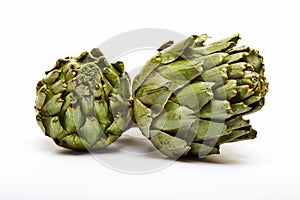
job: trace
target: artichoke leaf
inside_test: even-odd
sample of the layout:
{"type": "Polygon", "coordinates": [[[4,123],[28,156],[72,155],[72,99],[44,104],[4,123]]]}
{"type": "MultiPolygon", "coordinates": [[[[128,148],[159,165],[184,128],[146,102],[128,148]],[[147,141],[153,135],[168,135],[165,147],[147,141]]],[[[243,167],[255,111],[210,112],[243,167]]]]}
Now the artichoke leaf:
{"type": "Polygon", "coordinates": [[[190,147],[186,141],[169,135],[167,133],[157,130],[151,130],[150,133],[150,139],[154,146],[160,151],[166,155],[171,158],[178,158],[187,154],[190,149],[190,147]]]}

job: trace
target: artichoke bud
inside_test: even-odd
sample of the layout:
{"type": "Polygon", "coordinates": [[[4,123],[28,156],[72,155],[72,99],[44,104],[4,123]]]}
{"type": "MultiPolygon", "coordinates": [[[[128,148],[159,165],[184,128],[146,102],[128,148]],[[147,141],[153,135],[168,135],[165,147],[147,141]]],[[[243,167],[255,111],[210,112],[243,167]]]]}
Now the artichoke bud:
{"type": "Polygon", "coordinates": [[[119,86],[120,81],[130,83],[130,79],[124,68],[124,64],[120,62],[109,64],[100,50],[95,48],[88,52],[84,52],[78,57],[68,57],[58,60],[52,70],[46,72],[46,77],[38,82],[36,89],[37,95],[35,108],[37,115],[36,119],[43,132],[48,136],[52,138],[56,144],[62,147],[75,150],[83,150],[103,148],[115,141],[121,134],[129,128],[132,119],[130,85],[126,84],[119,86]]]}
{"type": "Polygon", "coordinates": [[[156,148],[168,157],[177,158],[187,156],[197,157],[201,158],[211,154],[217,154],[221,144],[256,138],[256,133],[248,120],[244,120],[243,116],[261,109],[265,101],[265,96],[268,90],[268,84],[264,75],[263,57],[257,51],[247,46],[236,46],[240,36],[236,34],[222,40],[206,45],[207,34],[197,36],[193,35],[170,47],[169,42],[160,48],[158,53],[145,64],[141,71],[134,79],[132,88],[134,101],[133,105],[135,121],[142,132],[153,144],[156,148]]]}

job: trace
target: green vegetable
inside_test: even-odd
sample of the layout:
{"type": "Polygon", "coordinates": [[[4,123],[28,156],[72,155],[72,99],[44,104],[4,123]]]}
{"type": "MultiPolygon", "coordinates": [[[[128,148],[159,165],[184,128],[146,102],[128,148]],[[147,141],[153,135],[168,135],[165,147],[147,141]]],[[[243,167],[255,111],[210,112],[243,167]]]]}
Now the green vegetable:
{"type": "Polygon", "coordinates": [[[161,50],[169,46],[164,44],[158,53],[146,63],[142,70],[135,78],[133,84],[134,114],[137,125],[145,136],[150,139],[155,147],[168,157],[177,158],[185,156],[204,157],[210,154],[217,154],[221,144],[256,138],[256,132],[251,126],[248,120],[243,119],[244,115],[254,112],[262,108],[268,88],[268,84],[264,76],[264,69],[263,58],[257,51],[247,46],[235,47],[241,36],[235,34],[225,39],[206,45],[204,43],[208,37],[207,35],[192,36],[168,49],[161,50]]]}
{"type": "Polygon", "coordinates": [[[130,85],[130,80],[128,75],[124,70],[124,66],[122,62],[118,62],[109,64],[99,49],[92,49],[92,52],[84,52],[78,57],[67,57],[63,59],[59,59],[52,70],[46,72],[46,77],[38,82],[36,89],[37,96],[35,108],[37,121],[44,133],[53,139],[57,145],[70,149],[79,150],[96,149],[105,147],[115,141],[126,130],[130,127],[132,116],[130,85]]]}

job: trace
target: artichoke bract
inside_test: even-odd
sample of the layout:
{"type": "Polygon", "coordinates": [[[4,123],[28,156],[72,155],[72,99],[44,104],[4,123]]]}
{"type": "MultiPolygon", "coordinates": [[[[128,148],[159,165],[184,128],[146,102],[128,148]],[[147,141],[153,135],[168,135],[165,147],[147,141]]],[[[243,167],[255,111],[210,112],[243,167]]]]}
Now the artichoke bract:
{"type": "Polygon", "coordinates": [[[154,146],[161,152],[169,157],[176,158],[188,156],[201,158],[211,154],[218,154],[220,145],[224,143],[233,142],[255,138],[257,133],[251,126],[248,120],[243,119],[244,115],[255,112],[263,107],[268,88],[268,84],[264,76],[264,67],[263,58],[258,51],[246,46],[236,46],[240,36],[236,34],[222,40],[206,45],[204,44],[209,35],[204,34],[199,36],[193,35],[169,48],[163,49],[167,45],[162,46],[157,54],[147,62],[139,74],[135,77],[132,90],[134,115],[137,125],[145,136],[150,139],[154,146]]]}
{"type": "Polygon", "coordinates": [[[37,121],[44,133],[53,139],[57,145],[70,149],[79,150],[99,149],[107,146],[116,140],[123,132],[129,128],[132,119],[131,94],[131,89],[129,76],[124,70],[124,66],[122,62],[108,63],[100,50],[96,48],[88,52],[84,52],[78,57],[67,57],[63,59],[59,59],[52,70],[46,72],[46,77],[38,82],[36,89],[37,96],[35,108],[37,121]]]}

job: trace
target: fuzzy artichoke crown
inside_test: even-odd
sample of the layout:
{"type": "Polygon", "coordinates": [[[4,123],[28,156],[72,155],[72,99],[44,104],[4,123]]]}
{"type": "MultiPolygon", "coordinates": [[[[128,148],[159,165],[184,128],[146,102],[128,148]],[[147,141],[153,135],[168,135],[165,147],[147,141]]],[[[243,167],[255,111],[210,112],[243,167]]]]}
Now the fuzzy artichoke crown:
{"type": "Polygon", "coordinates": [[[109,64],[99,49],[94,49],[90,52],[84,52],[78,57],[68,57],[64,59],[59,59],[52,70],[45,72],[47,76],[38,83],[36,88],[37,96],[35,109],[37,113],[37,120],[44,133],[54,139],[55,143],[63,147],[77,150],[94,149],[105,147],[117,139],[129,126],[131,120],[132,114],[131,108],[130,81],[128,74],[124,71],[124,66],[122,62],[109,64]]]}

